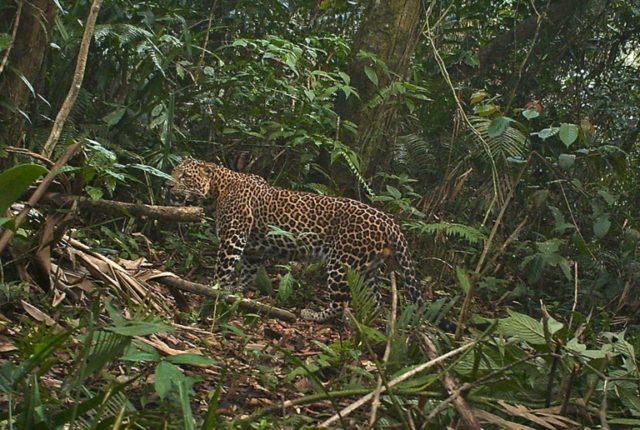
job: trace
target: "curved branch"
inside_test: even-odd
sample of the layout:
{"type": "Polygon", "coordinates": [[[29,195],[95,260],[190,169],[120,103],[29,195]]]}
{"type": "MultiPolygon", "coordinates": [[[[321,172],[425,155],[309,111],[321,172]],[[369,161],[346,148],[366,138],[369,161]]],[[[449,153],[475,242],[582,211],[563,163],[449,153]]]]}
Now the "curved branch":
{"type": "Polygon", "coordinates": [[[82,85],[88,56],[88,52],[93,32],[102,1],[103,0],[93,0],[87,20],[79,50],[77,62],[71,87],[55,120],[52,129],[43,149],[42,154],[48,158],[50,158],[56,145],[62,131],[65,122],[76,100],[82,85]]]}

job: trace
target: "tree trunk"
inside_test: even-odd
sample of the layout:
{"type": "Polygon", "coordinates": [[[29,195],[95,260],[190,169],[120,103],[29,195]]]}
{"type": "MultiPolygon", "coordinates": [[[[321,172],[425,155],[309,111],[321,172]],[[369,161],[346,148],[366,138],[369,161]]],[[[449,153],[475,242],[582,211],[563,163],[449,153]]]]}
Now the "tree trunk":
{"type": "Polygon", "coordinates": [[[24,143],[24,133],[25,119],[19,110],[28,113],[28,105],[33,96],[29,87],[24,83],[23,78],[37,91],[35,86],[39,76],[49,41],[49,36],[52,29],[57,8],[54,1],[49,0],[32,0],[23,2],[19,24],[7,67],[0,76],[0,98],[12,108],[0,105],[0,164],[2,160],[2,148],[6,146],[15,146],[22,147],[24,143]]]}
{"type": "Polygon", "coordinates": [[[349,68],[351,83],[357,90],[360,98],[350,97],[337,103],[336,109],[343,120],[347,120],[356,124],[358,128],[357,137],[350,139],[343,135],[350,147],[359,154],[362,162],[361,170],[367,178],[374,176],[375,172],[388,165],[392,157],[391,151],[393,139],[393,135],[387,132],[392,129],[397,109],[393,104],[383,102],[370,106],[373,99],[379,95],[381,90],[394,81],[404,79],[421,33],[421,23],[423,16],[422,4],[420,0],[371,0],[365,12],[363,21],[356,35],[352,50],[352,57],[349,68]],[[383,67],[375,64],[371,59],[358,57],[361,51],[369,52],[385,63],[389,73],[385,72],[383,67]],[[376,73],[372,80],[372,71],[376,73]]]}

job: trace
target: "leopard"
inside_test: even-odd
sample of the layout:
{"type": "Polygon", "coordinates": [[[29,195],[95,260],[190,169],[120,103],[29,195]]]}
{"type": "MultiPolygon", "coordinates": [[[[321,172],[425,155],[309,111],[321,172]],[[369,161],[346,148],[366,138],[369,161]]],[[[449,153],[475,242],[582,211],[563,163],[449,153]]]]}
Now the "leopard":
{"type": "Polygon", "coordinates": [[[357,272],[369,287],[376,288],[380,274],[393,264],[403,287],[403,291],[410,303],[420,306],[423,300],[407,241],[398,224],[390,215],[361,201],[271,186],[262,176],[236,172],[216,163],[188,157],[180,162],[171,173],[173,180],[166,183],[174,203],[183,205],[197,203],[213,210],[216,230],[219,241],[213,279],[221,288],[239,292],[252,282],[264,259],[275,257],[292,261],[324,260],[329,300],[328,306],[318,311],[306,308],[299,315],[306,320],[322,322],[331,320],[343,315],[350,298],[348,275],[350,270],[357,272]]]}

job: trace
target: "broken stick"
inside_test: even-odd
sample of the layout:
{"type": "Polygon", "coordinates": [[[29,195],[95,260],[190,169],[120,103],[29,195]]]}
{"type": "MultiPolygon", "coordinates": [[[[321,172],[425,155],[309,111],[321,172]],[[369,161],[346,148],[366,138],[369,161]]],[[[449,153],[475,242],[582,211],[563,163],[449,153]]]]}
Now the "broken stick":
{"type": "Polygon", "coordinates": [[[145,216],[152,219],[156,219],[171,220],[181,222],[200,222],[204,220],[204,209],[200,207],[157,206],[138,203],[130,203],[108,200],[95,200],[85,197],[59,193],[47,193],[44,197],[45,201],[61,204],[75,201],[81,207],[114,214],[125,213],[134,216],[145,216]]]}
{"type": "Polygon", "coordinates": [[[293,322],[297,320],[296,315],[289,311],[252,300],[238,297],[223,291],[214,289],[209,286],[184,280],[175,275],[164,272],[159,272],[145,279],[147,280],[153,280],[164,285],[203,296],[215,298],[219,298],[230,304],[239,303],[239,307],[249,311],[256,312],[269,316],[275,317],[283,320],[293,322]]]}
{"type": "MultiPolygon", "coordinates": [[[[464,427],[473,430],[480,430],[481,427],[471,408],[463,395],[456,395],[459,391],[460,384],[458,382],[454,377],[445,371],[442,377],[442,384],[449,395],[452,396],[452,402],[455,408],[464,422],[464,427]]],[[[428,336],[422,333],[422,337],[424,344],[427,357],[432,360],[438,358],[438,353],[434,344],[428,336]]]]}

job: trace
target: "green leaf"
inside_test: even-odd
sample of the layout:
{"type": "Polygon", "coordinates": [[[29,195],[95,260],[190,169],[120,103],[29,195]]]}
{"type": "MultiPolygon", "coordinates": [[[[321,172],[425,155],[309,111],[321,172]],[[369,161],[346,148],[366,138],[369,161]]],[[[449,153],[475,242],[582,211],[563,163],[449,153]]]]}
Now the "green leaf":
{"type": "Polygon", "coordinates": [[[541,131],[535,133],[531,133],[532,135],[536,135],[537,136],[543,140],[545,140],[555,135],[559,132],[560,128],[558,127],[550,127],[540,130],[541,131]]]}
{"type": "Polygon", "coordinates": [[[597,238],[601,238],[605,236],[609,230],[611,226],[611,222],[609,219],[609,214],[605,213],[600,216],[594,221],[593,228],[594,233],[597,238]]]}
{"type": "Polygon", "coordinates": [[[379,82],[377,74],[372,68],[368,66],[364,66],[364,71],[369,80],[377,87],[379,84],[379,82]]]}
{"type": "Polygon", "coordinates": [[[141,362],[157,362],[160,360],[160,356],[158,352],[153,348],[153,352],[145,351],[138,351],[133,348],[120,358],[124,361],[129,361],[138,363],[141,362]]]}
{"type": "Polygon", "coordinates": [[[509,311],[510,317],[499,320],[498,331],[505,336],[511,337],[515,337],[521,340],[529,343],[533,345],[545,345],[546,343],[544,335],[543,326],[541,322],[534,319],[527,315],[509,311]]]}
{"type": "Polygon", "coordinates": [[[566,154],[564,153],[559,155],[558,161],[558,165],[564,170],[569,170],[574,164],[576,159],[576,155],[574,154],[566,154]]]}
{"type": "Polygon", "coordinates": [[[174,382],[180,381],[184,376],[176,366],[166,361],[162,361],[156,366],[155,373],[155,390],[162,400],[168,395],[174,382]]]}
{"type": "Polygon", "coordinates": [[[11,35],[7,33],[0,33],[0,52],[6,49],[11,45],[12,41],[11,35]]]}
{"type": "Polygon", "coordinates": [[[163,332],[165,333],[174,331],[173,327],[161,322],[149,321],[137,321],[126,321],[125,323],[119,324],[114,327],[109,327],[105,329],[124,336],[145,336],[163,332]]]}
{"type": "Polygon", "coordinates": [[[295,279],[290,272],[287,272],[282,278],[279,283],[277,295],[279,300],[283,302],[287,302],[293,293],[293,288],[295,283],[295,279]]]}
{"type": "Polygon", "coordinates": [[[4,214],[11,204],[15,202],[27,189],[35,180],[48,172],[48,170],[42,166],[35,164],[24,164],[11,167],[0,174],[0,200],[0,214],[4,214]]]}
{"type": "Polygon", "coordinates": [[[587,350],[587,346],[579,342],[578,338],[573,338],[566,344],[565,348],[569,350],[579,354],[587,350]]]}
{"type": "Polygon", "coordinates": [[[92,200],[98,200],[103,197],[103,192],[101,189],[91,186],[87,186],[86,185],[85,190],[92,200]]]}
{"type": "Polygon", "coordinates": [[[576,140],[578,136],[578,132],[579,130],[578,126],[574,124],[562,123],[559,132],[559,138],[565,145],[567,147],[571,146],[576,140]]]}
{"type": "MultiPolygon", "coordinates": [[[[315,92],[309,89],[303,89],[304,93],[309,101],[313,102],[313,101],[316,97],[315,92]]],[[[345,94],[348,99],[348,96],[345,92],[345,94]]]]}
{"type": "Polygon", "coordinates": [[[492,104],[485,104],[481,105],[478,105],[474,107],[474,112],[483,117],[489,116],[499,111],[498,107],[496,105],[492,104]]]}
{"type": "Polygon", "coordinates": [[[551,317],[550,316],[547,322],[547,326],[549,331],[549,334],[553,335],[564,327],[564,324],[551,317]]]}
{"type": "Polygon", "coordinates": [[[349,75],[341,71],[337,73],[338,74],[345,84],[349,85],[350,83],[350,79],[351,79],[349,75]]]}
{"type": "Polygon", "coordinates": [[[505,116],[501,116],[493,119],[490,124],[487,130],[488,135],[493,138],[501,136],[507,129],[510,123],[514,120],[505,116]]]}
{"type": "Polygon", "coordinates": [[[527,120],[531,120],[536,118],[540,116],[539,112],[535,109],[527,109],[523,111],[522,114],[527,120]]]}
{"type": "Polygon", "coordinates": [[[205,367],[210,366],[217,364],[217,361],[205,356],[197,354],[189,353],[185,353],[168,357],[166,360],[174,364],[180,364],[205,367]]]}
{"type": "Polygon", "coordinates": [[[129,167],[143,171],[150,174],[173,182],[175,180],[172,176],[153,167],[148,165],[134,163],[127,166],[129,167]]]}
{"type": "Polygon", "coordinates": [[[468,276],[464,269],[458,266],[456,266],[456,275],[457,279],[463,290],[465,294],[469,294],[468,293],[470,289],[470,281],[468,276]]]}
{"type": "Polygon", "coordinates": [[[189,395],[189,393],[191,390],[190,383],[186,377],[181,378],[177,383],[179,394],[179,398],[183,416],[184,430],[194,430],[194,422],[189,395]]]}
{"type": "Polygon", "coordinates": [[[471,95],[470,102],[472,104],[477,104],[489,97],[489,94],[485,91],[481,90],[476,92],[475,92],[471,95]]]}
{"type": "Polygon", "coordinates": [[[11,217],[0,217],[0,227],[9,229],[15,231],[15,218],[11,217]]]}
{"type": "Polygon", "coordinates": [[[609,193],[608,191],[604,190],[598,190],[597,194],[605,200],[605,201],[608,205],[612,205],[616,201],[616,197],[609,193]]]}
{"type": "Polygon", "coordinates": [[[621,401],[632,413],[632,414],[637,416],[640,415],[640,398],[633,393],[626,389],[622,386],[618,386],[616,390],[621,401]]]}
{"type": "Polygon", "coordinates": [[[110,127],[112,127],[116,125],[122,118],[126,112],[127,111],[127,107],[121,107],[103,117],[103,121],[110,127]]]}
{"type": "Polygon", "coordinates": [[[398,200],[402,198],[402,196],[399,190],[396,188],[390,185],[387,185],[386,187],[387,191],[394,199],[398,200]]]}
{"type": "Polygon", "coordinates": [[[640,427],[640,419],[636,418],[612,418],[607,420],[608,424],[614,424],[623,426],[636,427],[640,427]]]}

